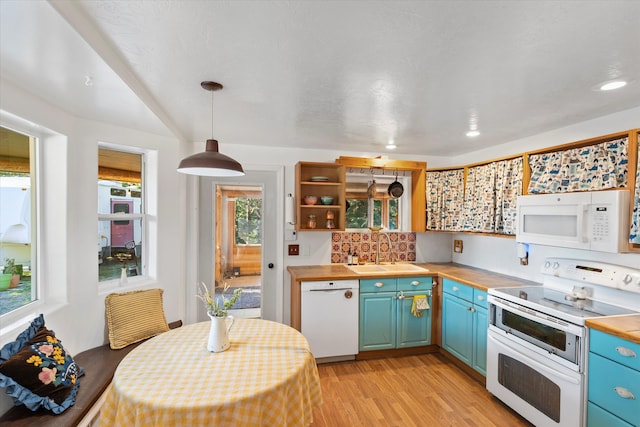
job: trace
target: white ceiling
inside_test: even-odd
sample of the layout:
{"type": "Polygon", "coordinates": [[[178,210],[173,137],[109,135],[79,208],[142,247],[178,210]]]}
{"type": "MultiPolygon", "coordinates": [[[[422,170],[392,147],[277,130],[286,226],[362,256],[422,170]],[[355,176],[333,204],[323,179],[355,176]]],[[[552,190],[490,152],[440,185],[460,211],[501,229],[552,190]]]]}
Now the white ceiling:
{"type": "Polygon", "coordinates": [[[455,155],[529,136],[640,105],[640,1],[209,1],[123,0],[25,1],[1,0],[0,5],[0,69],[3,78],[32,91],[79,116],[158,133],[171,134],[184,141],[203,141],[213,136],[222,144],[240,144],[382,152],[389,138],[397,141],[399,154],[455,155]],[[608,93],[591,90],[597,83],[620,77],[633,80],[626,88],[608,93]],[[204,79],[218,81],[226,87],[215,94],[213,120],[211,94],[199,86],[204,79]],[[464,136],[473,122],[482,134],[473,140],[464,136]],[[91,76],[92,86],[85,86],[85,76],[91,76]]]}

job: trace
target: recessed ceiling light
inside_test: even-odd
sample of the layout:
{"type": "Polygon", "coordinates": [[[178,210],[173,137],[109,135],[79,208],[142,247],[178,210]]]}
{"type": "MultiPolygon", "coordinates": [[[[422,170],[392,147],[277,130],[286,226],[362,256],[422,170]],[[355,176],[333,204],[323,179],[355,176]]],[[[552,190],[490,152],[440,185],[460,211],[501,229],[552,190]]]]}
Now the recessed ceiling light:
{"type": "Polygon", "coordinates": [[[623,87],[626,86],[627,82],[623,80],[615,80],[611,81],[605,82],[600,85],[599,86],[599,90],[604,91],[606,91],[618,89],[623,87]]]}
{"type": "Polygon", "coordinates": [[[466,133],[466,136],[471,137],[475,137],[480,135],[480,132],[476,130],[471,130],[466,133]]]}
{"type": "Polygon", "coordinates": [[[394,144],[396,143],[391,142],[387,144],[386,147],[389,150],[393,150],[397,148],[398,147],[394,144]]]}

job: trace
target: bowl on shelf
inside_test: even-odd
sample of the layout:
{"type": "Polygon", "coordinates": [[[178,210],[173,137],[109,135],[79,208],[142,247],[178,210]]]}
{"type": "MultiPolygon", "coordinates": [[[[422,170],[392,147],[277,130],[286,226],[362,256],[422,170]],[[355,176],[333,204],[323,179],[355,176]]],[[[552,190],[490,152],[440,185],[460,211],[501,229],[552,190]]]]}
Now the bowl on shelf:
{"type": "Polygon", "coordinates": [[[320,200],[323,205],[332,205],[334,200],[334,198],[330,196],[322,196],[321,195],[320,200]]]}
{"type": "Polygon", "coordinates": [[[317,203],[318,199],[316,196],[312,196],[308,195],[310,196],[304,196],[303,200],[306,205],[314,205],[317,203]]]}

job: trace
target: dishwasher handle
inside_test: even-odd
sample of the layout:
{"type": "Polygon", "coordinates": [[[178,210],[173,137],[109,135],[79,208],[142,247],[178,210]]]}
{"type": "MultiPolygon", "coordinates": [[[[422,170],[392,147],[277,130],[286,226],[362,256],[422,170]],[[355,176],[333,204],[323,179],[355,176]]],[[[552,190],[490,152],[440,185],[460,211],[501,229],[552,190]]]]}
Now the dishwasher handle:
{"type": "Polygon", "coordinates": [[[325,292],[344,291],[348,290],[350,291],[353,289],[351,288],[330,288],[326,289],[311,289],[307,291],[310,292],[325,292]]]}

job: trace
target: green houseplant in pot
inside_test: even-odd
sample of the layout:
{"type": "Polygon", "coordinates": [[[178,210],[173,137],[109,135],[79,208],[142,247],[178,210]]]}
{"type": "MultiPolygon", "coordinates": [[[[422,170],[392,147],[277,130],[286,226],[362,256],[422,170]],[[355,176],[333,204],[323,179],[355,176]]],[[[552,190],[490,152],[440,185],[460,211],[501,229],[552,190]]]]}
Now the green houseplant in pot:
{"type": "Polygon", "coordinates": [[[211,320],[210,329],[207,346],[207,350],[211,352],[221,352],[226,350],[230,347],[229,332],[234,322],[234,318],[228,315],[228,311],[236,302],[240,296],[242,288],[235,289],[231,297],[227,298],[224,294],[230,287],[226,282],[222,294],[219,296],[211,295],[206,285],[201,283],[202,290],[197,296],[203,301],[207,310],[207,313],[211,320]]]}
{"type": "Polygon", "coordinates": [[[11,275],[10,282],[10,288],[14,288],[18,286],[20,279],[22,274],[23,268],[21,264],[15,265],[15,258],[5,258],[5,265],[3,273],[11,275]]]}
{"type": "Polygon", "coordinates": [[[16,287],[19,283],[20,278],[22,273],[22,265],[15,265],[15,259],[11,258],[5,258],[4,267],[2,273],[0,276],[0,291],[16,287]]]}

